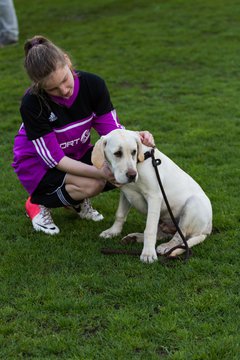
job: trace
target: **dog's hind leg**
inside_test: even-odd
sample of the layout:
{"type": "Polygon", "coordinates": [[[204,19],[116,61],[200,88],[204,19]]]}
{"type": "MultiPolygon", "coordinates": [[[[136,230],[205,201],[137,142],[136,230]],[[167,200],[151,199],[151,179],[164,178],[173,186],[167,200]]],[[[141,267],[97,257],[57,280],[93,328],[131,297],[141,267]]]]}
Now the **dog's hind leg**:
{"type": "MultiPolygon", "coordinates": [[[[157,253],[163,255],[167,253],[173,248],[176,246],[181,245],[183,245],[183,242],[179,234],[177,232],[175,235],[169,242],[165,243],[162,244],[157,247],[157,253]]],[[[190,238],[187,241],[189,248],[190,248],[204,241],[207,236],[206,234],[200,234],[202,235],[197,235],[190,238]]],[[[181,254],[186,251],[183,249],[176,249],[169,255],[173,256],[177,256],[181,254]]]]}
{"type": "MultiPolygon", "coordinates": [[[[135,243],[133,242],[143,243],[144,241],[144,233],[130,233],[121,239],[121,242],[124,244],[135,243]]],[[[170,233],[164,232],[158,225],[157,240],[159,240],[168,238],[171,236],[170,233]]],[[[169,227],[165,227],[165,229],[169,229],[169,227]]],[[[174,228],[175,230],[175,227],[174,228]]]]}
{"type": "MultiPolygon", "coordinates": [[[[179,226],[188,243],[189,248],[190,248],[204,241],[207,236],[211,231],[211,209],[210,205],[199,196],[191,196],[187,201],[181,212],[179,222],[179,226]]],[[[161,244],[157,247],[157,252],[163,255],[169,252],[173,248],[179,245],[183,245],[182,239],[178,232],[176,232],[172,239],[169,242],[161,244]]],[[[175,249],[171,254],[171,256],[175,256],[179,255],[185,251],[184,249],[175,249]]]]}
{"type": "MultiPolygon", "coordinates": [[[[208,235],[201,235],[195,236],[189,239],[188,238],[187,244],[188,242],[188,247],[190,248],[204,241],[207,236],[208,235]]],[[[180,255],[184,252],[186,251],[183,249],[177,249],[173,251],[170,255],[174,257],[180,255]]]]}
{"type": "MultiPolygon", "coordinates": [[[[172,235],[175,233],[176,229],[174,225],[172,226],[168,224],[165,224],[161,222],[158,226],[158,230],[156,240],[160,240],[168,238],[170,239],[171,235],[172,233],[172,235]]],[[[135,243],[133,242],[143,243],[144,241],[144,234],[142,233],[130,233],[121,239],[121,242],[124,244],[135,243]]]]}
{"type": "Polygon", "coordinates": [[[163,255],[167,253],[173,248],[176,246],[181,245],[182,245],[182,239],[178,232],[176,232],[172,239],[168,242],[161,244],[158,246],[157,247],[157,253],[163,255]]]}
{"type": "Polygon", "coordinates": [[[134,242],[143,243],[144,241],[144,234],[142,233],[131,233],[127,235],[121,239],[121,241],[123,244],[136,243],[134,242]]]}

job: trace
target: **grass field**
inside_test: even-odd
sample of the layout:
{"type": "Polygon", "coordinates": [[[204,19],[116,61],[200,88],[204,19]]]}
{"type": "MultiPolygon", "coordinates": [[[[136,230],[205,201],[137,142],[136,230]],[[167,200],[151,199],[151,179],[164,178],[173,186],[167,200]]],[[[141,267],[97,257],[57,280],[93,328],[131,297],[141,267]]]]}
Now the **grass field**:
{"type": "MultiPolygon", "coordinates": [[[[18,45],[0,49],[0,134],[1,203],[0,268],[0,359],[30,358],[35,359],[112,359],[237,360],[240,356],[239,238],[240,216],[239,193],[240,157],[239,145],[240,91],[239,73],[240,53],[240,6],[237,0],[159,0],[91,0],[87,1],[45,0],[15,0],[21,33],[18,45]],[[106,81],[121,122],[129,129],[136,130],[147,129],[153,133],[158,147],[198,181],[211,199],[214,213],[214,232],[204,243],[193,249],[193,256],[187,264],[179,262],[166,266],[160,262],[149,265],[142,264],[137,257],[119,256],[105,256],[100,253],[102,247],[122,248],[119,237],[112,240],[99,240],[99,233],[111,225],[118,200],[118,191],[102,194],[94,199],[94,204],[106,217],[99,225],[81,221],[65,209],[56,209],[52,215],[62,231],[59,235],[52,237],[33,232],[31,224],[24,214],[24,205],[27,195],[19,183],[11,167],[13,139],[21,123],[18,109],[21,97],[29,83],[23,68],[23,42],[35,34],[44,34],[69,52],[76,68],[100,74],[106,81]]],[[[144,229],[144,217],[132,209],[122,235],[144,229]]]]}

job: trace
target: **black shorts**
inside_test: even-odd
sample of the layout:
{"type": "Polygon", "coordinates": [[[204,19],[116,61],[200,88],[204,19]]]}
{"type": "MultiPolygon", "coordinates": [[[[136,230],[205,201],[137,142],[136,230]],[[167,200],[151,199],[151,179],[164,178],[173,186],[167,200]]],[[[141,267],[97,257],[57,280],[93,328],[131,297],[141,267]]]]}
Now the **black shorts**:
{"type": "MultiPolygon", "coordinates": [[[[31,196],[31,202],[37,204],[43,205],[49,208],[54,208],[68,206],[73,206],[79,204],[79,201],[72,199],[68,193],[65,188],[65,182],[66,172],[61,171],[56,168],[53,168],[48,171],[42,179],[32,195],[31,196]]],[[[91,155],[93,148],[92,146],[80,160],[82,162],[89,165],[92,165],[91,159],[91,155]]],[[[114,185],[107,183],[103,191],[106,191],[110,190],[115,189],[114,185]]]]}

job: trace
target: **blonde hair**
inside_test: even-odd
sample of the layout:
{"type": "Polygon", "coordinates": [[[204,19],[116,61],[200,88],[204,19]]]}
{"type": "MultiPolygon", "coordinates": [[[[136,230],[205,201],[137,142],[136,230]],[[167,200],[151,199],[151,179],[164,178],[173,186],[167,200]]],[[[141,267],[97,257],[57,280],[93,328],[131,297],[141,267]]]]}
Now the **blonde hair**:
{"type": "Polygon", "coordinates": [[[61,49],[54,44],[48,39],[40,35],[37,35],[32,38],[26,41],[24,46],[25,56],[24,66],[29,77],[33,83],[31,88],[33,93],[38,94],[42,88],[45,79],[60,66],[64,66],[69,63],[71,67],[71,62],[68,55],[61,49]]]}

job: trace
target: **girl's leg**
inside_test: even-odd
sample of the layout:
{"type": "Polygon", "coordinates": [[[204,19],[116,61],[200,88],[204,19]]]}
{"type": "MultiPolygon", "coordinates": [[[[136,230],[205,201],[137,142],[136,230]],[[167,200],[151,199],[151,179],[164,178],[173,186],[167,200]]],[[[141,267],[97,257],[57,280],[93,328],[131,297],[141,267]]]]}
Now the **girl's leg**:
{"type": "Polygon", "coordinates": [[[102,180],[84,177],[75,176],[73,175],[67,174],[65,180],[65,188],[67,192],[72,199],[76,201],[80,201],[86,198],[89,198],[98,195],[104,188],[106,184],[106,181],[102,180]]]}
{"type": "Polygon", "coordinates": [[[17,42],[18,40],[19,33],[18,26],[18,22],[16,14],[14,5],[13,0],[0,0],[0,10],[1,8],[0,15],[0,47],[6,45],[17,42]]]}
{"type": "Polygon", "coordinates": [[[105,181],[82,177],[74,176],[57,171],[54,168],[54,171],[49,172],[41,182],[34,194],[28,199],[25,206],[27,215],[29,216],[32,222],[34,229],[38,231],[42,231],[48,234],[57,234],[59,230],[52,220],[49,208],[64,207],[69,207],[75,210],[80,218],[96,221],[100,221],[104,218],[97,210],[93,209],[88,198],[95,196],[101,192],[105,185],[105,181]]]}

